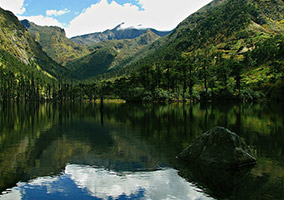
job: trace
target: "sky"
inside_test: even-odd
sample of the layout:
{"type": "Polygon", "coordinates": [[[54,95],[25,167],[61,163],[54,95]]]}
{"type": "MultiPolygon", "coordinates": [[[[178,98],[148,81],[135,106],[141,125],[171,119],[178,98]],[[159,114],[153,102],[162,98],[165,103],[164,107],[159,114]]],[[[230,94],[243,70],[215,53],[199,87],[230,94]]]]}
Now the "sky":
{"type": "Polygon", "coordinates": [[[0,0],[0,7],[6,10],[10,10],[21,20],[26,19],[39,25],[54,26],[58,26],[65,29],[67,37],[71,37],[91,33],[104,31],[108,29],[111,29],[124,22],[124,28],[130,27],[143,28],[153,28],[162,31],[166,31],[174,29],[178,24],[191,14],[210,2],[212,0],[0,0]]]}

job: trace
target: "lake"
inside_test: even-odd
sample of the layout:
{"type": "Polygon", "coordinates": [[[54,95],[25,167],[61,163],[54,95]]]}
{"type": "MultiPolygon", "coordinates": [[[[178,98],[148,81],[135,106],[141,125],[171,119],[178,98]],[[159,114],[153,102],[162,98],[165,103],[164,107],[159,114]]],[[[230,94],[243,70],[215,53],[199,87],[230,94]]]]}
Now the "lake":
{"type": "Polygon", "coordinates": [[[177,199],[181,200],[230,199],[284,199],[284,106],[276,103],[244,104],[211,104],[207,105],[197,104],[164,104],[106,104],[102,107],[98,104],[87,103],[75,104],[18,104],[0,105],[0,188],[1,192],[0,199],[105,199],[109,200],[120,199],[177,199]],[[217,125],[225,127],[241,136],[257,153],[257,164],[251,168],[234,171],[213,171],[207,168],[181,163],[176,159],[176,155],[189,145],[198,136],[217,125]]]}

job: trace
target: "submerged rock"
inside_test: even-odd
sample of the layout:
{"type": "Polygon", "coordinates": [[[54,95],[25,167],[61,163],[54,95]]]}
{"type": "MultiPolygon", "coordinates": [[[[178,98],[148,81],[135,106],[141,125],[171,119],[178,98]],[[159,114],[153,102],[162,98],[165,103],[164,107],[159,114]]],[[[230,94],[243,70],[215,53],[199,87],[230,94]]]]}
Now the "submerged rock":
{"type": "Polygon", "coordinates": [[[256,163],[256,158],[253,152],[238,135],[232,132],[225,128],[221,127],[215,127],[205,133],[199,137],[187,148],[182,152],[177,157],[183,160],[197,163],[214,167],[229,168],[233,168],[240,167],[256,163]]]}

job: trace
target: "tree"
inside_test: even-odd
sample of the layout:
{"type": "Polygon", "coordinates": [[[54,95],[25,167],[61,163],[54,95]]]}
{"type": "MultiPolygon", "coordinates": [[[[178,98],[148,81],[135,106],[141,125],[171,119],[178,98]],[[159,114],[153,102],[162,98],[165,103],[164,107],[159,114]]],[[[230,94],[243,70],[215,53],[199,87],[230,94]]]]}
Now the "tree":
{"type": "Polygon", "coordinates": [[[186,60],[183,60],[177,63],[177,68],[180,73],[179,74],[178,78],[182,88],[182,96],[184,102],[185,100],[185,94],[187,89],[188,83],[188,78],[189,80],[188,73],[188,69],[187,65],[186,60]]]}
{"type": "Polygon", "coordinates": [[[231,73],[231,64],[229,60],[223,58],[222,55],[223,54],[217,54],[216,57],[216,74],[218,79],[220,79],[224,88],[227,88],[228,83],[228,79],[231,73]]]}
{"type": "Polygon", "coordinates": [[[202,93],[201,95],[201,99],[205,101],[208,101],[208,85],[209,71],[209,67],[210,61],[207,53],[199,51],[196,56],[199,70],[199,76],[202,81],[203,79],[203,85],[205,90],[204,93],[204,97],[202,93]]]}
{"type": "Polygon", "coordinates": [[[230,62],[232,70],[232,75],[234,78],[236,82],[235,88],[237,91],[238,96],[240,97],[241,91],[241,78],[242,78],[241,76],[243,68],[243,64],[238,61],[233,59],[232,57],[230,60],[230,62]]]}
{"type": "Polygon", "coordinates": [[[186,68],[184,72],[186,73],[188,78],[187,79],[187,83],[189,88],[189,92],[190,98],[192,101],[193,89],[193,88],[195,84],[195,71],[194,71],[197,65],[196,61],[199,60],[194,56],[196,56],[194,52],[190,52],[188,53],[184,53],[183,52],[182,57],[184,60],[186,68]]]}

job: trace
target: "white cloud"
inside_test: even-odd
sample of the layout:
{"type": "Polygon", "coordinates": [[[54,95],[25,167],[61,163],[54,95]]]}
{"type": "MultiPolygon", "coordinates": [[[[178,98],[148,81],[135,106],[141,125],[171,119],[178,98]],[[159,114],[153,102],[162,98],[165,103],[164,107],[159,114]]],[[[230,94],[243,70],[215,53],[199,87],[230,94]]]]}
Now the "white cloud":
{"type": "MultiPolygon", "coordinates": [[[[90,33],[104,31],[104,30],[113,28],[119,24],[125,22],[124,27],[128,27],[132,26],[142,28],[142,27],[153,28],[160,30],[172,30],[183,20],[191,14],[206,4],[213,0],[174,0],[176,1],[168,0],[138,0],[143,9],[139,10],[138,6],[127,3],[123,5],[121,5],[113,1],[109,3],[105,0],[101,0],[99,3],[91,5],[90,7],[84,10],[70,22],[66,31],[68,37],[90,33]]],[[[0,0],[0,7],[13,12],[21,19],[25,18],[39,25],[51,25],[65,27],[67,27],[51,16],[55,17],[71,12],[67,9],[61,10],[46,10],[46,16],[41,15],[37,16],[21,17],[25,10],[24,0],[0,0]]]]}
{"type": "Polygon", "coordinates": [[[122,22],[133,23],[136,21],[138,21],[139,9],[137,6],[129,4],[120,5],[113,1],[109,4],[106,0],[101,0],[99,3],[95,4],[88,8],[83,11],[83,12],[70,22],[69,28],[66,29],[66,32],[68,32],[68,36],[72,36],[89,33],[103,31],[107,29],[113,28],[122,22]]]}
{"type": "Polygon", "coordinates": [[[170,30],[174,29],[177,25],[191,14],[196,11],[203,6],[207,4],[213,0],[174,0],[176,1],[168,0],[154,0],[156,1],[150,0],[140,0],[139,3],[143,6],[144,10],[143,16],[144,22],[144,26],[153,27],[159,30],[170,30]]]}
{"type": "Polygon", "coordinates": [[[83,11],[83,12],[70,22],[69,28],[66,29],[67,35],[70,37],[83,34],[103,31],[107,29],[110,29],[123,22],[125,22],[125,26],[131,26],[138,27],[139,23],[144,27],[154,28],[160,30],[171,30],[175,28],[178,24],[192,13],[213,0],[174,0],[176,1],[168,0],[140,0],[139,2],[142,6],[144,10],[140,10],[137,6],[129,4],[120,5],[113,1],[109,4],[106,0],[101,0],[99,3],[95,4],[83,11]]]}
{"type": "Polygon", "coordinates": [[[63,24],[62,24],[57,20],[51,17],[46,17],[42,15],[37,15],[39,16],[19,16],[20,21],[21,20],[26,19],[38,25],[45,26],[56,26],[63,27],[63,24]]]}
{"type": "MultiPolygon", "coordinates": [[[[124,27],[131,26],[137,27],[142,24],[139,28],[145,27],[150,28],[154,28],[160,30],[173,30],[178,24],[192,13],[212,0],[174,0],[176,1],[168,0],[138,0],[143,9],[141,11],[138,6],[128,3],[121,5],[113,1],[109,3],[105,0],[101,0],[99,3],[91,5],[89,8],[85,9],[69,23],[68,28],[66,28],[67,36],[70,37],[89,33],[98,32],[113,28],[119,24],[125,22],[124,27]]],[[[39,25],[50,25],[66,27],[66,25],[53,18],[70,12],[68,9],[60,10],[46,10],[46,16],[41,15],[35,16],[23,17],[19,16],[25,12],[24,0],[0,0],[0,7],[11,11],[18,15],[21,19],[25,18],[39,25]]]]}
{"type": "Polygon", "coordinates": [[[24,0],[0,0],[0,7],[6,10],[12,11],[15,14],[23,14],[25,11],[24,4],[24,0]]]}
{"type": "Polygon", "coordinates": [[[46,13],[47,16],[52,16],[52,15],[56,16],[60,16],[66,14],[70,12],[70,10],[66,9],[62,10],[57,10],[59,11],[55,10],[47,10],[46,13]]]}

